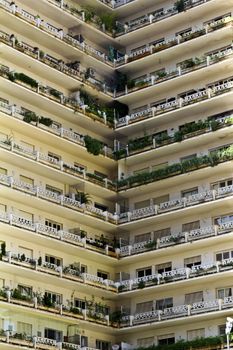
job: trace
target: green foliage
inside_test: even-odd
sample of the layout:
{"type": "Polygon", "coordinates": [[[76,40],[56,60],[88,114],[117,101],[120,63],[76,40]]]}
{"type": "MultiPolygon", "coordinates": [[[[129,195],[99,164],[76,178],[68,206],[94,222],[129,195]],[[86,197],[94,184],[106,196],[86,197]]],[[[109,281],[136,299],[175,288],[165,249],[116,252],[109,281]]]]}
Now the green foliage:
{"type": "Polygon", "coordinates": [[[185,4],[184,0],[178,0],[178,2],[177,0],[175,4],[174,4],[177,11],[180,12],[184,11],[185,9],[185,4]]]}
{"type": "Polygon", "coordinates": [[[51,299],[47,294],[44,294],[42,301],[43,306],[49,307],[53,307],[54,305],[54,304],[51,299]]]}
{"type": "Polygon", "coordinates": [[[39,123],[44,124],[46,126],[50,127],[52,125],[53,121],[52,119],[41,116],[39,119],[39,123]]]}
{"type": "Polygon", "coordinates": [[[196,349],[207,346],[217,346],[223,344],[224,340],[224,338],[220,336],[214,336],[216,337],[199,338],[189,341],[181,340],[173,344],[165,345],[153,345],[146,348],[138,348],[138,350],[187,350],[196,349]]]}
{"type": "Polygon", "coordinates": [[[101,24],[103,24],[104,25],[106,30],[110,32],[114,32],[112,31],[116,30],[116,15],[113,13],[111,13],[103,12],[99,17],[101,24]]]}
{"type": "Polygon", "coordinates": [[[27,122],[28,123],[34,122],[38,122],[38,117],[35,112],[30,111],[26,111],[24,114],[23,121],[27,122]]]}
{"type": "Polygon", "coordinates": [[[84,8],[85,17],[85,21],[88,22],[89,22],[94,18],[95,14],[95,9],[89,6],[88,6],[84,8]]]}
{"type": "Polygon", "coordinates": [[[213,152],[209,155],[207,155],[200,157],[195,157],[189,160],[184,161],[180,163],[176,163],[168,166],[164,168],[156,170],[151,172],[147,172],[131,176],[126,179],[120,180],[118,182],[118,190],[125,186],[132,187],[140,184],[144,184],[159,180],[181,173],[189,172],[189,171],[197,169],[204,166],[214,166],[220,162],[229,160],[233,158],[233,145],[223,150],[213,152]]]}
{"type": "Polygon", "coordinates": [[[103,147],[103,143],[100,141],[89,136],[90,135],[85,135],[84,137],[85,145],[87,149],[88,152],[94,155],[99,155],[103,147]]]}
{"type": "Polygon", "coordinates": [[[141,289],[145,288],[145,282],[144,281],[140,281],[138,284],[138,289],[141,289]]]}
{"type": "Polygon", "coordinates": [[[152,144],[152,138],[149,136],[144,136],[143,138],[139,138],[132,140],[130,140],[128,144],[129,150],[130,151],[132,151],[145,148],[147,146],[152,144]]]}
{"type": "Polygon", "coordinates": [[[50,89],[49,92],[51,95],[59,99],[61,96],[61,92],[55,89],[50,89]]]}
{"type": "Polygon", "coordinates": [[[144,247],[148,249],[155,249],[156,247],[156,241],[153,240],[151,241],[147,243],[146,243],[144,247]]]}
{"type": "Polygon", "coordinates": [[[75,198],[78,202],[79,200],[81,204],[91,204],[91,198],[89,194],[82,192],[77,192],[77,194],[75,194],[75,198]]]}
{"type": "Polygon", "coordinates": [[[34,79],[28,76],[23,73],[14,73],[14,80],[18,80],[26,84],[31,86],[33,88],[37,88],[38,86],[38,82],[34,79]]]}

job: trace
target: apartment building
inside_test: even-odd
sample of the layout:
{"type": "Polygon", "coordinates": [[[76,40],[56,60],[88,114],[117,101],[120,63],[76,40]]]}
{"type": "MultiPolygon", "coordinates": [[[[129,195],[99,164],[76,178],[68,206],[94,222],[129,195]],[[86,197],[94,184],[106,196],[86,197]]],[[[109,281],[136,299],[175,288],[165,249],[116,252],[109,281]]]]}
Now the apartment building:
{"type": "Polygon", "coordinates": [[[13,2],[0,0],[0,124],[0,349],[72,349],[125,350],[151,347],[170,350],[175,343],[182,341],[190,348],[223,349],[226,317],[233,316],[232,274],[233,268],[233,176],[232,169],[233,91],[232,0],[103,0],[22,0],[13,2]]]}

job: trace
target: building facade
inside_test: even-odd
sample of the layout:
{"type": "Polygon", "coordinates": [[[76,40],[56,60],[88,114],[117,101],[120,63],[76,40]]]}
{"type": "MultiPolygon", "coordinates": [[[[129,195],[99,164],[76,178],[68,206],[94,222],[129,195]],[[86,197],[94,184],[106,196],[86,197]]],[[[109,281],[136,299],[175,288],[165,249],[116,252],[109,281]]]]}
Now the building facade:
{"type": "Polygon", "coordinates": [[[195,347],[204,344],[202,338],[211,349],[220,349],[226,316],[232,316],[233,308],[232,284],[233,254],[232,232],[233,228],[233,184],[232,161],[233,157],[232,134],[233,127],[232,24],[233,0],[213,0],[117,0],[22,0],[14,2],[0,0],[0,52],[1,56],[0,137],[0,349],[86,349],[113,350],[173,344],[182,340],[195,347]]]}

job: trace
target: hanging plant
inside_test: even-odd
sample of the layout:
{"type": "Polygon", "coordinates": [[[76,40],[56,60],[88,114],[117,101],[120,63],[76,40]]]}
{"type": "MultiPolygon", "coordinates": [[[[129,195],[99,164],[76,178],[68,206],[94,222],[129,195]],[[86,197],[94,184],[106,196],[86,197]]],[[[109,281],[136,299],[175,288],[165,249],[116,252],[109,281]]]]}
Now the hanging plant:
{"type": "Polygon", "coordinates": [[[84,136],[85,145],[87,149],[88,152],[94,155],[99,155],[103,147],[103,143],[102,142],[87,135],[84,136]]]}

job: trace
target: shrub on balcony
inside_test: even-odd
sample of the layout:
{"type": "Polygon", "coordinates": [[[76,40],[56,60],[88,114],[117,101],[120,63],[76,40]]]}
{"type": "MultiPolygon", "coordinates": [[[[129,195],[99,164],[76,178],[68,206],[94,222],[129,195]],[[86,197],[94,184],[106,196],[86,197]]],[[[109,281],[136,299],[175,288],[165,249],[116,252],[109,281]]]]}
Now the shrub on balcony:
{"type": "Polygon", "coordinates": [[[179,12],[181,12],[185,10],[185,4],[184,0],[179,0],[173,5],[175,5],[175,9],[179,12]]]}
{"type": "Polygon", "coordinates": [[[104,26],[106,30],[112,33],[116,30],[116,15],[113,13],[109,13],[105,12],[107,13],[102,13],[99,17],[99,24],[104,26]]]}
{"type": "Polygon", "coordinates": [[[62,94],[61,92],[55,89],[50,89],[49,92],[51,95],[58,99],[60,99],[60,98],[62,94]]]}
{"type": "Polygon", "coordinates": [[[144,245],[145,248],[148,249],[155,249],[156,248],[156,244],[157,244],[155,240],[153,240],[149,242],[144,245]]]}
{"type": "Polygon", "coordinates": [[[146,146],[151,145],[152,141],[151,137],[149,136],[145,136],[142,138],[138,138],[133,140],[129,140],[128,147],[129,147],[129,151],[132,151],[145,148],[146,146]]]}
{"type": "Polygon", "coordinates": [[[42,297],[42,302],[43,306],[48,307],[54,307],[54,304],[51,299],[47,294],[44,294],[43,299],[42,297]]]}
{"type": "Polygon", "coordinates": [[[120,159],[127,156],[127,154],[126,149],[121,149],[117,151],[115,151],[113,152],[116,160],[120,159]]]}
{"type": "Polygon", "coordinates": [[[144,281],[140,281],[138,284],[138,289],[141,289],[145,288],[145,282],[144,281]]]}
{"type": "Polygon", "coordinates": [[[30,111],[26,111],[23,115],[23,121],[24,121],[28,123],[34,122],[38,122],[38,117],[35,112],[30,111]]]}
{"type": "Polygon", "coordinates": [[[29,301],[31,300],[31,297],[29,296],[23,295],[16,287],[13,291],[11,296],[13,296],[11,297],[18,300],[29,301]]]}
{"type": "Polygon", "coordinates": [[[88,6],[84,8],[85,20],[87,22],[93,21],[92,20],[95,16],[95,9],[89,6],[88,6]]]}
{"type": "Polygon", "coordinates": [[[119,326],[120,326],[122,319],[124,315],[121,310],[119,310],[112,312],[110,315],[110,321],[113,325],[115,323],[119,326]]]}
{"type": "Polygon", "coordinates": [[[2,257],[6,255],[6,244],[4,241],[2,244],[1,242],[0,250],[1,248],[0,253],[0,260],[2,260],[2,257]]]}
{"type": "Polygon", "coordinates": [[[28,76],[23,73],[14,73],[14,79],[17,80],[18,80],[32,87],[33,88],[37,88],[38,86],[38,82],[34,79],[28,76]]]}
{"type": "Polygon", "coordinates": [[[156,138],[156,142],[159,146],[160,145],[165,142],[171,140],[171,137],[166,133],[162,134],[161,136],[157,137],[156,138]]]}
{"type": "Polygon", "coordinates": [[[94,155],[99,155],[103,147],[103,143],[98,140],[93,138],[88,135],[85,135],[84,137],[85,145],[87,149],[88,152],[94,155]]]}
{"type": "Polygon", "coordinates": [[[41,116],[39,119],[39,123],[40,123],[48,127],[50,127],[52,125],[53,121],[52,119],[41,116]]]}
{"type": "Polygon", "coordinates": [[[91,204],[91,196],[87,193],[81,192],[77,192],[77,194],[75,194],[75,200],[79,201],[82,204],[91,204]]]}

